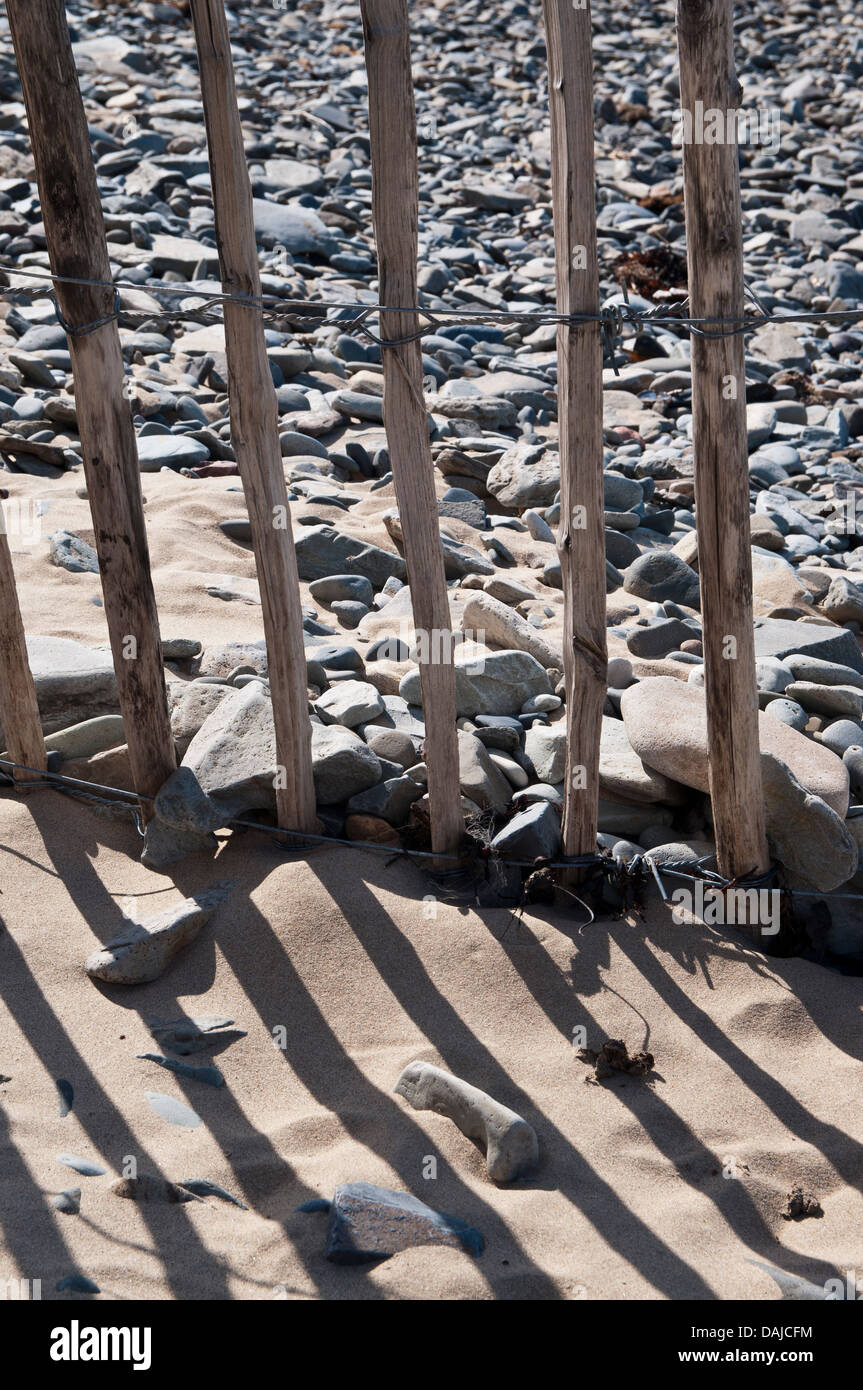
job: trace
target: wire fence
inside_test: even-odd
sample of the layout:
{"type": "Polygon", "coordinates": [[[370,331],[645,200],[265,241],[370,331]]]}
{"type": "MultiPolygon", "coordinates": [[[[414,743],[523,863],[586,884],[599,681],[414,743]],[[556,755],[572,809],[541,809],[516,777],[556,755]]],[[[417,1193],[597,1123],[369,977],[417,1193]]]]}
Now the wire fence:
{"type": "MultiPolygon", "coordinates": [[[[331,313],[349,314],[338,323],[357,331],[381,348],[394,348],[412,343],[445,327],[457,327],[462,321],[501,326],[521,324],[578,326],[599,323],[606,353],[614,359],[619,344],[651,327],[683,328],[700,339],[713,340],[748,335],[768,325],[794,323],[848,324],[863,321],[863,307],[828,310],[794,310],[782,313],[766,309],[750,286],[744,287],[757,312],[746,312],[740,317],[696,317],[683,312],[689,305],[685,294],[671,314],[664,304],[646,310],[630,304],[625,284],[622,288],[623,301],[609,301],[596,313],[561,314],[552,310],[494,310],[456,306],[448,307],[445,314],[422,305],[359,305],[355,302],[285,298],[273,295],[249,296],[196,290],[194,286],[160,282],[103,281],[56,275],[46,270],[24,269],[0,260],[0,271],[58,283],[110,290],[116,295],[112,312],[83,325],[70,325],[63,315],[53,289],[48,291],[59,323],[71,337],[82,337],[123,316],[219,324],[224,320],[206,311],[230,302],[258,311],[268,322],[283,318],[326,318],[331,313]],[[136,309],[120,303],[119,294],[124,289],[175,296],[203,302],[173,310],[136,309]],[[366,320],[379,314],[411,314],[426,320],[416,331],[398,338],[387,338],[374,333],[366,320]]],[[[42,289],[0,285],[0,295],[6,298],[40,296],[42,289]]]]}

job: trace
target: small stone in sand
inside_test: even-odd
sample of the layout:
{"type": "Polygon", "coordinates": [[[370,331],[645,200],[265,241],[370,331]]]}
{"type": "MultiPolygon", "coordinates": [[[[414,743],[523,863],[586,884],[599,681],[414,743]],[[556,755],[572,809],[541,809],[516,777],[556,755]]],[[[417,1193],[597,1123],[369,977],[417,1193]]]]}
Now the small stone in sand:
{"type": "Polygon", "coordinates": [[[60,1212],[66,1214],[80,1214],[81,1188],[69,1188],[51,1196],[51,1205],[60,1212]]]}
{"type": "Polygon", "coordinates": [[[202,1122],[200,1117],[189,1107],[172,1097],[161,1093],[148,1092],[145,1093],[151,1106],[157,1114],[168,1122],[180,1127],[193,1128],[199,1127],[202,1122]]]}
{"type": "Polygon", "coordinates": [[[117,1179],[111,1186],[110,1190],[119,1197],[141,1203],[153,1203],[176,1204],[188,1202],[195,1199],[191,1193],[182,1190],[176,1185],[163,1178],[144,1174],[132,1178],[126,1177],[117,1179]]]}
{"type": "Polygon", "coordinates": [[[104,1175],[107,1170],[92,1160],[68,1153],[57,1155],[57,1161],[73,1169],[84,1176],[97,1176],[104,1175]]]}
{"type": "Polygon", "coordinates": [[[189,1080],[194,1080],[219,1089],[225,1085],[224,1075],[215,1067],[209,1066],[194,1066],[153,1053],[137,1054],[138,1059],[148,1060],[189,1080]]]}
{"type": "Polygon", "coordinates": [[[209,1196],[217,1198],[232,1204],[243,1210],[250,1210],[244,1203],[219,1185],[207,1179],[188,1179],[180,1182],[178,1186],[201,1198],[205,1198],[209,1196]]]}
{"type": "Polygon", "coordinates": [[[95,1294],[101,1291],[99,1286],[92,1280],[81,1274],[64,1276],[56,1285],[56,1293],[65,1291],[88,1294],[95,1294]]]}
{"type": "Polygon", "coordinates": [[[57,1089],[59,1100],[59,1112],[60,1118],[64,1118],[72,1111],[74,1100],[74,1091],[71,1083],[63,1079],[58,1079],[55,1083],[57,1089]]]}

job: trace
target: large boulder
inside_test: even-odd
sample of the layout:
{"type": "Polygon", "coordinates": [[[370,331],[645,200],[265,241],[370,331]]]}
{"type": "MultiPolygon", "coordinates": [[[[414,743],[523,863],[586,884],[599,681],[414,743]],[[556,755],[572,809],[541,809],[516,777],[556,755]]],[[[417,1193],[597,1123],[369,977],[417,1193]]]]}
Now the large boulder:
{"type": "Polygon", "coordinates": [[[462,623],[464,631],[472,633],[477,641],[484,643],[494,643],[505,648],[522,650],[531,654],[547,670],[552,668],[563,669],[562,651],[548,642],[537,629],[505,603],[486,593],[473,591],[469,595],[463,609],[462,623]]]}
{"type": "MultiPolygon", "coordinates": [[[[544,667],[528,652],[513,650],[490,652],[471,650],[460,647],[455,650],[453,658],[456,680],[456,702],[458,715],[473,718],[476,714],[516,715],[526,701],[536,695],[553,693],[544,667]]],[[[419,667],[405,674],[399,685],[399,694],[411,705],[422,705],[419,667]]]]}
{"type": "Polygon", "coordinates": [[[559,455],[548,452],[545,445],[517,444],[505,451],[489,472],[486,487],[502,506],[516,510],[547,505],[552,502],[560,486],[560,472],[559,455]]]}
{"type": "Polygon", "coordinates": [[[761,769],[768,838],[772,852],[789,873],[791,887],[813,888],[821,892],[828,892],[847,882],[856,872],[858,861],[858,845],[846,822],[819,797],[807,791],[781,759],[762,750],[761,769]]]}
{"type": "Polygon", "coordinates": [[[381,778],[381,765],[379,759],[357,734],[341,726],[312,724],[312,753],[314,784],[318,804],[327,805],[343,802],[375,785],[381,778]]]}
{"type": "MultiPolygon", "coordinates": [[[[621,696],[621,710],[630,745],[647,766],[682,784],[705,792],[709,790],[708,772],[706,698],[702,688],[667,677],[650,677],[628,688],[621,696]]],[[[759,736],[762,749],[783,761],[808,793],[821,798],[841,819],[846,815],[849,799],[849,774],[841,759],[823,745],[816,743],[787,725],[759,712],[759,736]]]]}
{"type": "MultiPolygon", "coordinates": [[[[51,733],[99,715],[117,713],[119,708],[111,651],[93,649],[75,641],[61,638],[34,636],[27,639],[27,654],[34,681],[43,731],[51,733]]],[[[0,730],[0,748],[5,748],[5,740],[0,730]]]]}
{"type": "Polygon", "coordinates": [[[621,799],[648,804],[657,802],[676,806],[685,800],[687,793],[683,786],[646,765],[631,745],[623,720],[603,715],[602,720],[599,779],[600,793],[612,799],[621,799]]]}

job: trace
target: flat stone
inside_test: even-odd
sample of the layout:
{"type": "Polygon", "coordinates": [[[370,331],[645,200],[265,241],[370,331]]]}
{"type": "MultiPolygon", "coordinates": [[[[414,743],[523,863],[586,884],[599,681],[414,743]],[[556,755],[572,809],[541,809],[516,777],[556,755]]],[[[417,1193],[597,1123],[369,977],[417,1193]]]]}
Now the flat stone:
{"type": "Polygon", "coordinates": [[[603,715],[601,732],[599,782],[601,795],[647,804],[657,802],[679,806],[687,797],[686,789],[680,784],[647,767],[632,747],[622,720],[603,715]]]}
{"type": "Polygon", "coordinates": [[[339,1185],[331,1202],[324,1254],[327,1259],[336,1264],[358,1264],[385,1259],[402,1250],[421,1245],[445,1245],[477,1257],[484,1248],[484,1240],[478,1231],[458,1219],[436,1211],[412,1195],[382,1188],[367,1182],[353,1182],[339,1185]]]}
{"type": "Polygon", "coordinates": [[[471,633],[480,644],[493,643],[504,648],[521,650],[529,653],[546,669],[563,669],[562,650],[548,642],[539,631],[505,603],[486,592],[469,592],[462,613],[462,628],[467,633],[471,633]]]}
{"type": "Polygon", "coordinates": [[[784,619],[759,618],[753,623],[756,657],[771,656],[783,659],[794,654],[802,654],[849,666],[856,671],[863,673],[863,654],[853,634],[846,629],[824,624],[784,619]]]}
{"type": "MultiPolygon", "coordinates": [[[[621,711],[631,745],[646,764],[685,786],[708,793],[707,728],[705,695],[703,690],[670,677],[650,677],[624,691],[621,700],[621,711]]],[[[759,716],[759,737],[762,750],[782,760],[810,794],[822,798],[838,816],[844,818],[848,805],[848,773],[841,760],[828,749],[761,712],[759,716]]]]}
{"type": "Polygon", "coordinates": [[[45,750],[61,752],[63,759],[82,758],[89,757],[105,749],[114,747],[126,741],[122,717],[118,715],[103,715],[77,724],[45,737],[45,750]]]}
{"type": "Polygon", "coordinates": [[[137,449],[140,468],[142,472],[157,472],[163,467],[178,469],[198,466],[209,459],[210,453],[206,446],[187,435],[161,434],[150,434],[137,439],[137,449]]]}
{"type": "Polygon", "coordinates": [[[407,577],[406,565],[400,556],[343,534],[328,525],[305,527],[295,543],[300,579],[309,581],[341,574],[349,571],[364,575],[378,591],[388,578],[393,576],[404,581],[407,577]]]}
{"type": "MultiPolygon", "coordinates": [[[[458,715],[472,717],[478,714],[512,715],[518,713],[526,699],[538,694],[553,693],[545,670],[535,657],[526,652],[513,650],[490,652],[480,656],[459,647],[454,652],[453,662],[456,678],[456,706],[458,715]]],[[[422,699],[419,668],[407,673],[400,682],[399,693],[410,704],[421,705],[422,699]]]]}
{"type": "Polygon", "coordinates": [[[187,898],[179,905],[165,909],[162,913],[136,921],[132,919],[120,934],[90,956],[85,963],[85,970],[90,977],[111,984],[135,985],[151,981],[159,977],[176,954],[193,940],[228,894],[231,884],[222,883],[203,893],[187,898]]]}
{"type": "Polygon", "coordinates": [[[28,658],[34,682],[44,732],[52,733],[95,716],[117,712],[119,707],[112,659],[109,651],[96,650],[74,641],[62,638],[34,636],[26,639],[28,658]]]}
{"type": "Polygon", "coordinates": [[[315,701],[315,710],[325,724],[335,724],[353,728],[362,723],[369,722],[383,712],[384,708],[377,690],[368,682],[349,680],[338,682],[315,701]]]}
{"type": "Polygon", "coordinates": [[[60,529],[49,537],[49,551],[51,563],[73,573],[99,573],[99,567],[97,554],[93,547],[72,532],[60,529]]]}
{"type": "Polygon", "coordinates": [[[848,881],[857,872],[858,846],[854,837],[848,830],[843,819],[824,800],[805,789],[782,759],[762,750],[761,763],[768,841],[774,854],[792,876],[791,886],[814,888],[821,892],[828,892],[848,881]]]}

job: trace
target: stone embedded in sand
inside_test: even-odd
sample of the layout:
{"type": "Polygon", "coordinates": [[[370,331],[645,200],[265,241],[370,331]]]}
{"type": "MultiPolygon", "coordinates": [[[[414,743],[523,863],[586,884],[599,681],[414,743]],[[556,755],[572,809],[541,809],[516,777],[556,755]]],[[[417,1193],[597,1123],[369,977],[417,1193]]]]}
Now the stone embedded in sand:
{"type": "Polygon", "coordinates": [[[51,1196],[51,1205],[57,1210],[64,1214],[80,1214],[81,1188],[69,1188],[51,1196]]]}
{"type": "Polygon", "coordinates": [[[107,1170],[94,1161],[71,1153],[64,1153],[57,1156],[57,1161],[73,1169],[83,1176],[97,1176],[104,1175],[107,1170]]]}
{"type": "Polygon", "coordinates": [[[49,550],[51,563],[72,573],[98,573],[99,569],[97,554],[93,547],[76,534],[67,530],[58,530],[49,537],[49,550]]]}
{"type": "Polygon", "coordinates": [[[55,1083],[58,1092],[59,1110],[59,1114],[60,1118],[64,1118],[71,1112],[74,1102],[74,1090],[72,1084],[68,1081],[64,1079],[58,1079],[55,1083]]]}
{"type": "Polygon", "coordinates": [[[466,1137],[485,1144],[488,1175],[496,1182],[509,1182],[533,1168],[538,1161],[538,1142],[534,1129],[516,1113],[469,1083],[429,1063],[417,1061],[405,1067],[394,1089],[416,1110],[432,1110],[452,1120],[466,1137]]]}
{"type": "Polygon", "coordinates": [[[155,813],[165,824],[179,830],[209,832],[223,826],[229,818],[223,809],[210,799],[201,786],[195,773],[187,766],[180,766],[169,777],[157,793],[154,804],[155,813]]]}
{"type": "MultiPolygon", "coordinates": [[[[708,773],[706,704],[704,690],[671,677],[650,677],[625,690],[621,698],[621,710],[628,738],[634,750],[646,765],[683,784],[705,792],[709,790],[708,773]]],[[[808,792],[823,799],[839,817],[845,817],[848,805],[848,773],[841,760],[828,749],[761,712],[759,716],[759,736],[762,749],[782,760],[808,792]]]]}
{"type": "Polygon", "coordinates": [[[841,817],[819,797],[806,790],[783,761],[771,753],[761,750],[761,770],[768,839],[771,849],[791,876],[791,887],[815,888],[822,892],[831,891],[849,880],[856,872],[858,860],[857,842],[841,817]]]}
{"type": "Polygon", "coordinates": [[[177,1187],[185,1189],[199,1198],[214,1197],[234,1205],[243,1210],[249,1210],[248,1206],[219,1185],[207,1179],[189,1179],[178,1182],[177,1187]]]}
{"type": "Polygon", "coordinates": [[[179,1127],[196,1128],[200,1126],[202,1122],[200,1117],[192,1109],[173,1097],[162,1093],[156,1093],[147,1091],[145,1095],[153,1110],[162,1118],[168,1122],[179,1127]]]}
{"type": "Polygon", "coordinates": [[[168,1020],[150,1016],[144,1020],[152,1035],[162,1047],[182,1055],[189,1055],[207,1048],[221,1050],[232,1042],[246,1036],[246,1032],[232,1027],[234,1019],[214,1015],[168,1020]]]}
{"type": "Polygon", "coordinates": [[[121,1198],[141,1203],[181,1204],[195,1199],[190,1192],[182,1190],[177,1186],[164,1178],[143,1174],[134,1177],[118,1178],[110,1187],[111,1192],[121,1198]]]}
{"type": "Polygon", "coordinates": [[[153,815],[144,828],[144,843],[140,858],[142,863],[155,870],[160,870],[193,854],[203,852],[211,854],[218,848],[218,842],[212,832],[183,829],[165,822],[157,815],[153,815]]]}
{"type": "MultiPolygon", "coordinates": [[[[224,815],[222,824],[253,809],[276,809],[275,781],[278,773],[272,705],[271,699],[260,684],[253,682],[232,693],[213,710],[189,744],[183,759],[183,767],[193,772],[200,787],[224,815]]],[[[173,809],[174,824],[181,820],[181,809],[177,803],[173,809]]],[[[189,807],[189,826],[194,824],[193,808],[189,807]]]]}
{"type": "Polygon", "coordinates": [[[61,1292],[65,1291],[88,1294],[96,1294],[100,1292],[100,1286],[87,1277],[79,1274],[64,1276],[56,1283],[55,1292],[61,1292]]]}
{"type": "Polygon", "coordinates": [[[478,1231],[457,1218],[436,1211],[411,1194],[390,1190],[362,1181],[342,1184],[336,1190],[329,1208],[329,1219],[324,1254],[332,1263],[357,1264],[385,1259],[402,1250],[421,1245],[446,1245],[477,1257],[484,1249],[484,1239],[478,1231]]]}
{"type": "Polygon", "coordinates": [[[34,636],[26,638],[28,661],[33,674],[43,730],[47,734],[101,714],[118,712],[118,705],[115,675],[110,651],[92,649],[78,642],[61,638],[34,636]]]}
{"type": "Polygon", "coordinates": [[[215,1066],[195,1066],[181,1062],[173,1058],[169,1058],[153,1053],[135,1054],[139,1060],[147,1060],[186,1079],[196,1081],[217,1088],[224,1088],[225,1082],[223,1074],[215,1066]]]}
{"type": "Polygon", "coordinates": [[[221,883],[160,913],[137,922],[130,920],[127,928],[104,947],[92,954],[84,964],[89,977],[113,984],[133,985],[151,981],[159,977],[176,954],[196,937],[201,928],[226,897],[231,884],[221,883]]]}
{"type": "MultiPolygon", "coordinates": [[[[767,1263],[754,1259],[747,1258],[747,1262],[765,1271],[780,1288],[782,1300],[801,1301],[832,1301],[836,1295],[828,1290],[826,1285],[818,1286],[796,1275],[789,1274],[767,1263]]],[[[840,1283],[843,1281],[833,1280],[827,1283],[840,1283]]]]}

